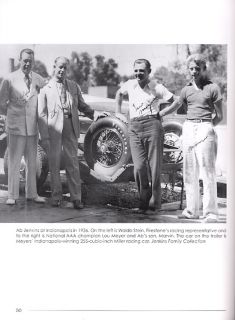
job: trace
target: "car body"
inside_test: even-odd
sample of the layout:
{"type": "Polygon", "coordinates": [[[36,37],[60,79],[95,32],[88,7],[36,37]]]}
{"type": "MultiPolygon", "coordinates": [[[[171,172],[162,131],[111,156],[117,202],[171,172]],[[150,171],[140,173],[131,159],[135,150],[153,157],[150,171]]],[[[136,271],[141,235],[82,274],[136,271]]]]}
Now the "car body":
{"type": "MultiPolygon", "coordinates": [[[[81,136],[78,142],[78,155],[80,160],[81,174],[83,179],[88,181],[95,180],[113,182],[122,179],[130,179],[133,171],[130,150],[128,132],[127,128],[128,124],[128,102],[124,100],[123,107],[123,112],[124,120],[115,116],[116,101],[113,99],[88,95],[83,95],[85,102],[100,114],[94,122],[80,113],[80,122],[81,136]],[[94,140],[92,134],[96,136],[96,142],[100,143],[100,136],[107,130],[113,135],[119,139],[119,145],[121,148],[119,151],[120,156],[114,161],[110,159],[112,152],[107,156],[108,148],[110,148],[111,142],[101,144],[103,150],[98,159],[97,154],[89,143],[93,143],[94,147],[94,140]],[[97,131],[93,130],[98,127],[97,131]],[[130,174],[125,174],[130,171],[130,174]]],[[[180,137],[185,116],[175,114],[164,118],[163,124],[165,131],[165,144],[168,148],[165,151],[165,158],[166,162],[174,163],[182,162],[180,143],[180,137]]],[[[39,140],[37,166],[38,164],[37,176],[40,186],[45,181],[48,171],[48,164],[47,157],[41,146],[39,140]]],[[[7,135],[5,129],[5,116],[0,116],[0,154],[4,159],[4,170],[7,175],[8,168],[7,135]]],[[[22,179],[24,179],[24,168],[25,166],[24,159],[22,159],[22,179]]],[[[64,169],[63,155],[62,154],[61,165],[61,169],[64,169]]]]}

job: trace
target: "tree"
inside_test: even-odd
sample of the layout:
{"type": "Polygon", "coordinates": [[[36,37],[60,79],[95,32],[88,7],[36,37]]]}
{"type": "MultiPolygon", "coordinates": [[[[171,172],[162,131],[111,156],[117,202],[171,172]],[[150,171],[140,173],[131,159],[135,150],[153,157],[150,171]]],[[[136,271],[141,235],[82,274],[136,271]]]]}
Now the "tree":
{"type": "Polygon", "coordinates": [[[101,86],[107,85],[108,86],[117,86],[120,82],[120,76],[117,72],[116,70],[118,66],[114,59],[109,59],[105,62],[105,57],[101,55],[96,55],[95,58],[96,59],[96,63],[95,67],[92,72],[92,76],[94,85],[101,86]]]}
{"type": "Polygon", "coordinates": [[[43,78],[47,78],[49,77],[45,64],[38,60],[35,60],[33,68],[33,71],[37,73],[43,77],[43,78]]]}
{"type": "Polygon", "coordinates": [[[162,67],[157,68],[153,76],[157,80],[168,88],[168,90],[177,95],[179,95],[181,90],[185,85],[187,81],[185,74],[174,70],[171,69],[173,68],[167,68],[164,66],[160,66],[162,67]]]}
{"type": "Polygon", "coordinates": [[[130,79],[134,79],[135,78],[134,75],[129,76],[125,75],[124,75],[120,77],[120,82],[125,82],[130,79]]]}
{"type": "Polygon", "coordinates": [[[223,45],[212,45],[204,44],[199,46],[199,50],[198,51],[203,54],[208,58],[209,64],[208,68],[211,74],[211,77],[212,81],[213,81],[219,85],[224,101],[228,100],[227,99],[227,47],[223,45]]]}
{"type": "MultiPolygon", "coordinates": [[[[181,90],[185,85],[187,81],[187,79],[185,73],[177,71],[182,69],[182,65],[178,60],[172,64],[171,68],[167,68],[163,66],[162,66],[156,70],[153,77],[156,79],[162,84],[168,88],[168,90],[176,95],[180,95],[181,90]]],[[[177,111],[177,113],[181,114],[185,114],[186,112],[185,105],[182,105],[177,111]]]]}
{"type": "Polygon", "coordinates": [[[92,68],[93,63],[92,62],[92,58],[87,52],[83,52],[79,54],[75,52],[72,52],[71,55],[70,63],[68,73],[68,78],[72,80],[73,80],[79,84],[83,92],[87,92],[88,91],[88,87],[90,83],[90,76],[92,68]]]}

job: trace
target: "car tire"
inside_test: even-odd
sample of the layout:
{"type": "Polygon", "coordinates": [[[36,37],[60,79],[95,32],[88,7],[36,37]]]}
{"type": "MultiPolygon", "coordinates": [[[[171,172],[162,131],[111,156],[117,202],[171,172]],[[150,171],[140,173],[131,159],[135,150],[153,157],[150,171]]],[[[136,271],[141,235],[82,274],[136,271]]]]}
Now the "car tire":
{"type": "Polygon", "coordinates": [[[91,124],[85,136],[84,143],[84,156],[87,163],[90,168],[94,170],[97,174],[107,176],[112,176],[117,170],[131,162],[131,154],[129,142],[128,128],[127,123],[120,119],[115,116],[107,116],[99,119],[91,124]]]}
{"type": "Polygon", "coordinates": [[[163,123],[164,133],[164,143],[163,160],[163,164],[169,163],[172,164],[182,163],[183,159],[182,148],[182,138],[181,140],[182,132],[182,125],[176,122],[165,122],[167,123],[163,123]],[[173,150],[171,149],[175,149],[175,151],[170,152],[167,150],[173,150]]]}
{"type": "MultiPolygon", "coordinates": [[[[37,188],[41,188],[45,181],[47,177],[49,170],[48,159],[46,154],[42,147],[39,145],[38,144],[37,155],[37,160],[36,158],[37,165],[36,172],[37,184],[37,188]]],[[[7,177],[8,173],[8,147],[5,151],[4,158],[4,172],[7,177]]],[[[21,171],[21,178],[20,176],[21,181],[25,181],[25,162],[23,158],[22,159],[21,164],[21,168],[20,173],[21,171]]]]}

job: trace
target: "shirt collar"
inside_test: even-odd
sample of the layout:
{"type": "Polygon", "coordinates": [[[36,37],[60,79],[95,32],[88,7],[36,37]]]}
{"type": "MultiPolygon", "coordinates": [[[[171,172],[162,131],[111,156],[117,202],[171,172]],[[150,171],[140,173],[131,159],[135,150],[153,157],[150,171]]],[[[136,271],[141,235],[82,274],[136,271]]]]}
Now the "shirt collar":
{"type": "MultiPolygon", "coordinates": [[[[191,80],[185,85],[188,86],[193,86],[194,81],[192,80],[191,80]]],[[[204,83],[203,87],[206,85],[210,84],[213,82],[209,79],[204,83]]]]}
{"type": "Polygon", "coordinates": [[[136,83],[135,81],[135,88],[138,87],[142,88],[143,89],[147,88],[151,89],[152,88],[151,84],[152,82],[149,78],[149,80],[145,86],[143,88],[141,87],[140,86],[137,80],[138,79],[135,79],[136,83]]]}
{"type": "MultiPolygon", "coordinates": [[[[26,75],[25,74],[20,68],[19,70],[20,74],[21,74],[23,79],[24,79],[26,75]]],[[[32,80],[32,71],[30,71],[30,73],[28,75],[30,80],[32,80]]]]}
{"type": "Polygon", "coordinates": [[[53,80],[56,84],[60,86],[61,84],[62,86],[62,84],[66,86],[67,81],[66,80],[65,78],[62,82],[57,81],[57,80],[54,76],[53,80]]]}

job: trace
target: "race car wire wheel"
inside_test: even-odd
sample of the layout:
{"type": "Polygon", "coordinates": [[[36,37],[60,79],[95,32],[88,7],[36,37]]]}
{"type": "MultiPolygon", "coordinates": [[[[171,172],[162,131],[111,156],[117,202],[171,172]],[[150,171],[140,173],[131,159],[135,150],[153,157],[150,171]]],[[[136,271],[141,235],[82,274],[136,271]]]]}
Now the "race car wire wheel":
{"type": "Polygon", "coordinates": [[[127,124],[117,118],[113,116],[109,116],[100,119],[93,123],[89,128],[86,134],[84,142],[84,156],[89,167],[99,174],[106,175],[113,175],[117,170],[123,166],[127,165],[131,160],[131,155],[129,143],[129,138],[128,133],[127,124]]]}
{"type": "Polygon", "coordinates": [[[122,141],[122,132],[120,132],[116,129],[105,129],[99,131],[93,141],[92,146],[92,152],[94,159],[100,163],[105,166],[111,166],[116,164],[119,162],[123,152],[124,147],[123,149],[123,142],[124,142],[124,145],[127,145],[127,141],[126,141],[122,141]]]}

